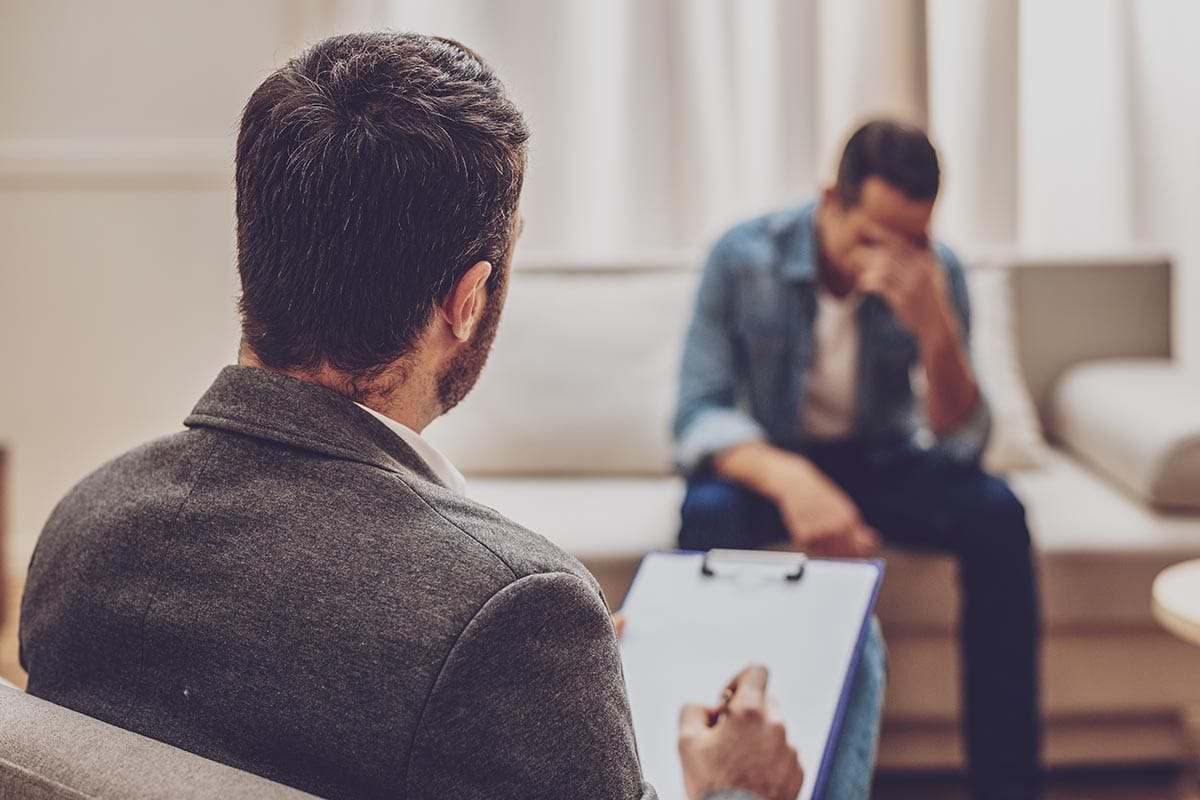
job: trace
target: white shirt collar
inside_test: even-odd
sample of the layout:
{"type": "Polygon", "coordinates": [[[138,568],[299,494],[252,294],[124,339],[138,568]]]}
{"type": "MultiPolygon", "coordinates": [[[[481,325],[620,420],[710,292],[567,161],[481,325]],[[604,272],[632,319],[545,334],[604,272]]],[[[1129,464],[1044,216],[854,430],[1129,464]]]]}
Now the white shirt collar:
{"type": "Polygon", "coordinates": [[[466,492],[466,480],[460,471],[441,453],[416,432],[404,425],[364,405],[355,404],[381,421],[411,448],[412,448],[440,481],[454,493],[465,496],[466,492]]]}

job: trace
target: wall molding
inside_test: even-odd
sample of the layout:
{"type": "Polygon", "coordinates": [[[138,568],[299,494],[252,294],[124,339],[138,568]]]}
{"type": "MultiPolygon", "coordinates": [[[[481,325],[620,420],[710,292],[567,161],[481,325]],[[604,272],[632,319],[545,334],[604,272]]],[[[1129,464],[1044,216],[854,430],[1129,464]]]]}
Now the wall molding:
{"type": "Polygon", "coordinates": [[[228,188],[233,182],[234,142],[231,138],[59,138],[55,139],[0,139],[0,188],[54,188],[73,185],[98,186],[149,185],[185,188],[228,188]]]}

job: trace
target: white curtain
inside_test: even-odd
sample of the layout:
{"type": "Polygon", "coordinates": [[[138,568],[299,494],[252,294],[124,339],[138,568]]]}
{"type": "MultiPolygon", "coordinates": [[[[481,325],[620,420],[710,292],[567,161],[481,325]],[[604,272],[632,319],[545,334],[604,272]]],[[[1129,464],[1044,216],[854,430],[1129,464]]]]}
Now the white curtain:
{"type": "Polygon", "coordinates": [[[1096,254],[1149,247],[1168,251],[1174,258],[1174,337],[1176,356],[1193,370],[1200,367],[1200,228],[1193,219],[1200,211],[1200,57],[1193,33],[1200,24],[1200,2],[1177,0],[926,0],[929,122],[946,166],[945,192],[939,204],[939,234],[964,246],[997,243],[1040,253],[1067,251],[1096,254]]]}
{"type": "Polygon", "coordinates": [[[923,20],[920,0],[442,0],[391,0],[389,22],[392,27],[453,35],[476,48],[496,66],[530,119],[534,132],[531,169],[524,202],[527,225],[521,252],[527,257],[592,261],[667,251],[698,251],[732,221],[806,196],[828,172],[831,156],[853,122],[870,113],[896,113],[923,121],[923,20]],[[831,44],[845,39],[863,43],[858,54],[831,44]]]}
{"type": "Polygon", "coordinates": [[[742,218],[810,195],[831,176],[842,140],[861,119],[889,113],[927,124],[942,154],[945,178],[937,225],[940,236],[966,249],[995,244],[1045,251],[1066,250],[1103,253],[1148,242],[1176,255],[1176,348],[1183,359],[1200,367],[1200,228],[1190,222],[1200,205],[1200,53],[1191,40],[1200,22],[1200,4],[1190,0],[435,0],[384,0],[387,25],[460,37],[495,63],[535,130],[525,207],[527,222],[522,259],[585,262],[642,258],[661,251],[699,253],[722,229],[742,218]]]}

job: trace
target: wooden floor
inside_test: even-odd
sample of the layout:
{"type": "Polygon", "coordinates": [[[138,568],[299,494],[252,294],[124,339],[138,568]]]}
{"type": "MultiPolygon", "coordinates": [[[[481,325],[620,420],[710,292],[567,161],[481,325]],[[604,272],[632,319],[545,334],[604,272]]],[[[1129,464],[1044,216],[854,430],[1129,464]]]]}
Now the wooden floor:
{"type": "MultiPolygon", "coordinates": [[[[1131,770],[1104,770],[1049,776],[1045,800],[1172,800],[1179,774],[1170,768],[1131,770]]],[[[963,782],[955,776],[923,775],[883,775],[878,778],[872,796],[876,800],[968,800],[963,782]]],[[[20,591],[24,576],[9,576],[6,604],[5,624],[0,629],[0,676],[20,686],[25,687],[25,674],[18,662],[17,631],[20,591]]]]}
{"type": "MultiPolygon", "coordinates": [[[[1177,791],[1179,771],[1172,767],[1110,770],[1104,769],[1052,774],[1047,777],[1044,800],[1175,800],[1179,795],[1177,791]]],[[[873,800],[969,800],[964,782],[959,778],[951,776],[885,776],[878,777],[872,795],[873,800]]]]}

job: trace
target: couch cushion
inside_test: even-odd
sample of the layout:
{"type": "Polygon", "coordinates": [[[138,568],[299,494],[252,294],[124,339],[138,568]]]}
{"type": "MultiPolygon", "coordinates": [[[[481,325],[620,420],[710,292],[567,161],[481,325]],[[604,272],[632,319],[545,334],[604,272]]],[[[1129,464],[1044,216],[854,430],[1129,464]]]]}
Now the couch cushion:
{"type": "MultiPolygon", "coordinates": [[[[1009,481],[1026,506],[1029,524],[1040,564],[1043,615],[1047,628],[1058,630],[1089,630],[1122,627],[1157,628],[1150,611],[1150,588],[1157,573],[1175,562],[1200,556],[1200,515],[1158,513],[1131,497],[1068,455],[1052,449],[1045,467],[1013,473],[1009,481]]],[[[900,552],[888,552],[888,573],[880,598],[880,615],[888,627],[916,630],[952,630],[957,613],[956,571],[951,559],[900,552]]]]}
{"type": "MultiPolygon", "coordinates": [[[[1156,574],[1171,563],[1200,556],[1200,515],[1166,514],[1148,508],[1063,452],[1051,449],[1044,467],[1012,474],[1012,486],[1025,503],[1041,569],[1044,615],[1047,628],[1079,630],[1109,629],[1118,626],[1158,629],[1150,613],[1150,587],[1156,574]]],[[[674,547],[683,481],[667,478],[478,478],[471,481],[468,493],[573,553],[598,574],[611,601],[618,604],[641,556],[649,550],[674,547]]],[[[956,572],[953,560],[944,557],[887,550],[888,569],[880,600],[879,615],[890,629],[949,633],[954,628],[957,612],[956,572]]]]}
{"type": "Polygon", "coordinates": [[[1057,434],[1066,447],[1140,497],[1163,508],[1200,509],[1200,376],[1163,359],[1107,360],[1084,364],[1067,371],[1054,393],[1054,412],[1057,434]]]}
{"type": "Polygon", "coordinates": [[[614,561],[636,562],[649,550],[675,548],[683,490],[683,481],[670,476],[653,478],[474,478],[469,481],[468,494],[549,540],[589,565],[614,561]]]}

